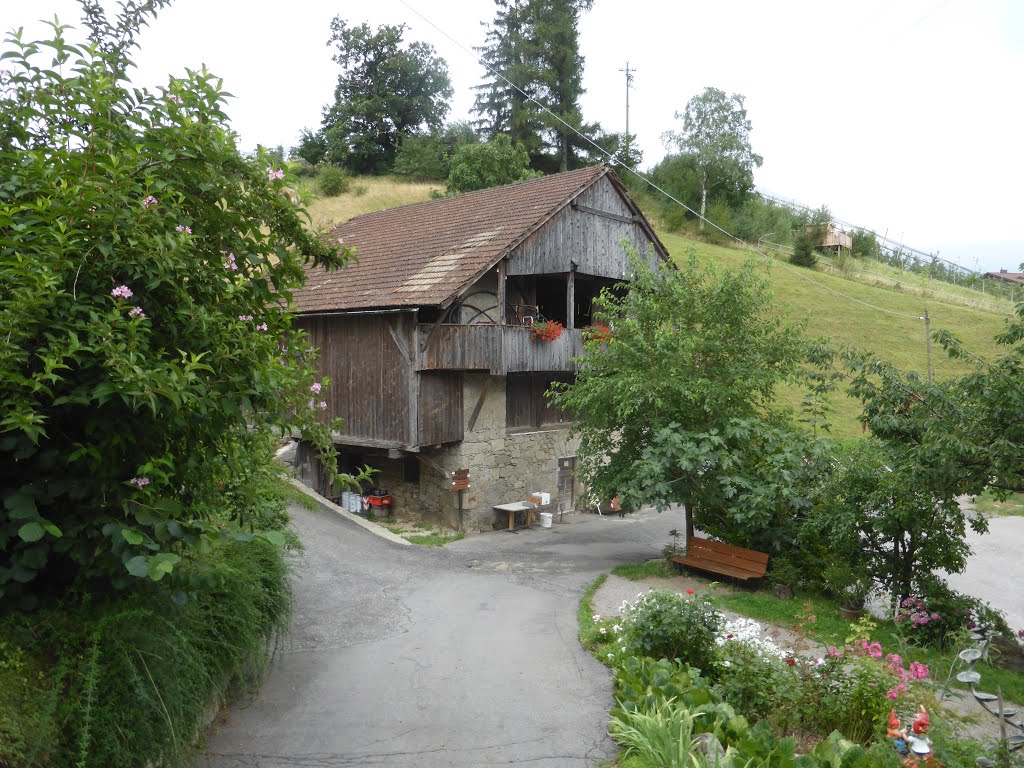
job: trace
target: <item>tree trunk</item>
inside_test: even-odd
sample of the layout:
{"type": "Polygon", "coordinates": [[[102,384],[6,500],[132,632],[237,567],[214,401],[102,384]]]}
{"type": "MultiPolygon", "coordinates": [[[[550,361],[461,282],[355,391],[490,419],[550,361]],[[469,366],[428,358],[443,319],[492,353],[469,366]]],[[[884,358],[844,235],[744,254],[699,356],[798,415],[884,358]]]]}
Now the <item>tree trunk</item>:
{"type": "Polygon", "coordinates": [[[687,551],[691,540],[694,536],[694,528],[692,516],[690,513],[689,505],[684,504],[683,509],[685,525],[685,543],[687,551]]]}
{"type": "Polygon", "coordinates": [[[561,133],[561,150],[562,148],[561,156],[560,169],[563,173],[568,170],[569,140],[567,133],[561,133]]]}
{"type": "Polygon", "coordinates": [[[704,229],[707,205],[707,172],[706,170],[702,173],[701,182],[701,202],[699,215],[698,232],[703,233],[704,229]]]}

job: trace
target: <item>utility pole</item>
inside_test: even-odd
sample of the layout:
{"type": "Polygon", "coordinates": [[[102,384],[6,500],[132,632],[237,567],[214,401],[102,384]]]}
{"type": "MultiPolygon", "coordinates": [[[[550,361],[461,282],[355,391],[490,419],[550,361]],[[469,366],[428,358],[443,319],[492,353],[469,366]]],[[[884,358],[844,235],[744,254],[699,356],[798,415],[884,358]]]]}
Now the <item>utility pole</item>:
{"type": "Polygon", "coordinates": [[[627,160],[630,156],[631,143],[631,139],[629,127],[629,113],[630,109],[629,94],[633,80],[633,74],[636,70],[630,68],[628,59],[625,68],[618,71],[625,73],[626,79],[626,110],[625,133],[625,156],[627,160]]]}
{"type": "Polygon", "coordinates": [[[925,324],[926,345],[927,363],[927,372],[929,384],[933,383],[933,374],[931,348],[930,329],[930,319],[927,307],[925,310],[923,319],[925,324]]]}

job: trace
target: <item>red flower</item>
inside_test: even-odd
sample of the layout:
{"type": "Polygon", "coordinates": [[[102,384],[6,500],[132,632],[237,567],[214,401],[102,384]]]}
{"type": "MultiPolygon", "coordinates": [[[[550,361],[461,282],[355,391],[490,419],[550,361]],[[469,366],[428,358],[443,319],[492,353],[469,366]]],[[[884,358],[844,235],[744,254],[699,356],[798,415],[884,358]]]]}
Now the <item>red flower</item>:
{"type": "Polygon", "coordinates": [[[787,658],[786,660],[785,658],[785,663],[789,666],[795,666],[796,662],[794,658],[787,658]]]}
{"type": "Polygon", "coordinates": [[[688,589],[687,592],[688,595],[692,595],[694,594],[694,590],[690,589],[688,589]]]}

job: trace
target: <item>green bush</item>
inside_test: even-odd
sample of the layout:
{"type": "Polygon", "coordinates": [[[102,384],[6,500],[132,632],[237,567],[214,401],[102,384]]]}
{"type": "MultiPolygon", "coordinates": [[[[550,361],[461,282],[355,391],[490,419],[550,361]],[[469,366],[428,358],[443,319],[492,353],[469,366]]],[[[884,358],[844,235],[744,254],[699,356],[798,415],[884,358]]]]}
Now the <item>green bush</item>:
{"type": "Polygon", "coordinates": [[[317,185],[322,195],[326,197],[334,197],[348,192],[351,184],[351,177],[347,171],[341,167],[328,165],[321,168],[317,176],[317,185]]]}
{"type": "Polygon", "coordinates": [[[257,537],[249,542],[228,539],[215,547],[202,570],[211,569],[214,586],[195,593],[184,605],[178,605],[162,590],[139,591],[125,599],[94,603],[82,594],[70,593],[59,607],[0,623],[0,650],[10,641],[24,645],[19,675],[5,674],[4,658],[0,656],[0,692],[6,693],[0,717],[0,765],[34,766],[76,765],[80,768],[128,768],[156,764],[176,765],[186,757],[201,729],[212,693],[224,697],[230,687],[254,684],[289,621],[291,597],[282,550],[257,537]],[[56,665],[41,663],[47,658],[57,658],[56,665]]]}
{"type": "Polygon", "coordinates": [[[51,40],[29,42],[16,33],[6,40],[0,116],[0,272],[0,598],[27,608],[81,583],[96,595],[153,581],[174,582],[181,564],[199,555],[230,521],[249,525],[248,479],[267,473],[267,453],[253,454],[252,445],[296,428],[317,444],[330,473],[334,455],[329,426],[320,419],[319,382],[302,336],[292,332],[286,297],[304,281],[304,262],[340,267],[348,257],[306,228],[288,176],[264,151],[243,158],[227,125],[219,79],[202,68],[151,92],[133,87],[125,79],[137,31],[162,3],[137,3],[110,24],[97,3],[85,8],[91,37],[88,45],[74,45],[55,22],[51,40]],[[225,495],[227,480],[240,491],[225,495]]]}
{"type": "Polygon", "coordinates": [[[714,656],[715,638],[721,619],[708,597],[689,594],[685,596],[665,590],[652,590],[640,597],[623,611],[622,625],[624,629],[625,647],[629,654],[660,659],[675,659],[702,670],[709,669],[714,656]]]}

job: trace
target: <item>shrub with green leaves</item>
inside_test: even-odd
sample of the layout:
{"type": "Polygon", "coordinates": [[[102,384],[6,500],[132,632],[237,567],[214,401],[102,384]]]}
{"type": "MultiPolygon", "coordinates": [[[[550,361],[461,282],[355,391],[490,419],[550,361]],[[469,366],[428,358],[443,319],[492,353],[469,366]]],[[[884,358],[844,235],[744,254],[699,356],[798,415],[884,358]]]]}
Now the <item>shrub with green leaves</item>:
{"type": "Polygon", "coordinates": [[[56,22],[50,40],[28,41],[18,31],[6,40],[0,82],[0,387],[0,598],[32,602],[33,595],[56,594],[77,579],[128,587],[136,578],[162,580],[188,556],[199,556],[226,528],[253,527],[250,483],[268,475],[267,442],[274,431],[300,430],[318,445],[329,469],[333,454],[329,429],[320,416],[326,399],[303,338],[292,331],[287,297],[304,280],[303,262],[341,267],[349,254],[305,228],[298,198],[286,173],[263,152],[243,158],[227,125],[220,80],[206,70],[190,71],[153,92],[132,87],[126,80],[138,29],[169,0],[134,3],[116,22],[108,22],[98,3],[84,4],[89,42],[73,45],[56,22]]]}
{"type": "Polygon", "coordinates": [[[317,184],[322,195],[328,197],[334,197],[348,192],[351,185],[351,177],[345,169],[337,166],[332,166],[328,165],[323,167],[317,175],[317,184]]]}
{"type": "Polygon", "coordinates": [[[690,594],[684,595],[666,590],[655,589],[639,596],[632,604],[625,605],[622,614],[626,651],[633,655],[651,657],[657,659],[676,659],[697,669],[708,670],[714,657],[715,637],[721,622],[721,616],[715,610],[712,602],[705,596],[690,594]]]}

